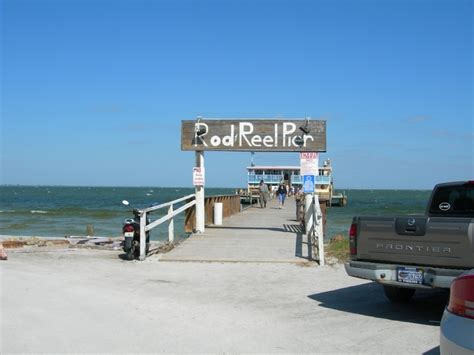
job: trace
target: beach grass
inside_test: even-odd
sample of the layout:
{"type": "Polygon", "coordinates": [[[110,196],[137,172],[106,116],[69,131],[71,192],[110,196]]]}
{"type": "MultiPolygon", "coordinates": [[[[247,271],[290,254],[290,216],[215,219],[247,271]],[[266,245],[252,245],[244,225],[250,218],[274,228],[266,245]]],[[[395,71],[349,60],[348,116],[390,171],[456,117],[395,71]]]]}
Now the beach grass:
{"type": "Polygon", "coordinates": [[[333,237],[329,243],[326,247],[326,255],[330,257],[336,258],[340,262],[346,262],[349,258],[349,240],[341,235],[333,237]]]}

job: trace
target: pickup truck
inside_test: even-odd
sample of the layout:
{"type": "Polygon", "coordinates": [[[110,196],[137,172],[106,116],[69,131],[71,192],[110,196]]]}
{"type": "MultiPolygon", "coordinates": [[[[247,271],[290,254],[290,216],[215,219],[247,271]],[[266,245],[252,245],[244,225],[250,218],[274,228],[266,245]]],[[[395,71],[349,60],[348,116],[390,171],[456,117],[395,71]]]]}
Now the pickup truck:
{"type": "Polygon", "coordinates": [[[383,285],[385,295],[393,302],[406,302],[412,297],[416,289],[427,288],[449,288],[452,281],[463,272],[474,268],[474,181],[437,184],[434,188],[428,203],[425,215],[416,215],[385,217],[354,216],[349,235],[350,259],[345,264],[346,273],[351,276],[375,281],[383,285]]]}

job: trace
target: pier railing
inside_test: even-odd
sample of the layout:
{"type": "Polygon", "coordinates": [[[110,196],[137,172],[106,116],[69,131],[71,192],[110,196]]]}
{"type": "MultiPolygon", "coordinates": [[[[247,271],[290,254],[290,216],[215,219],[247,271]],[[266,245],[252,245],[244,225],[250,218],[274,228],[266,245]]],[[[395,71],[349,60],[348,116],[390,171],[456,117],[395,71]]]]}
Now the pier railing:
{"type": "Polygon", "coordinates": [[[305,194],[305,230],[311,250],[311,258],[319,262],[320,266],[325,266],[324,249],[324,235],[325,213],[323,214],[319,200],[318,195],[305,194]]]}
{"type": "MultiPolygon", "coordinates": [[[[248,184],[258,184],[262,180],[268,184],[278,184],[284,179],[284,175],[272,174],[248,174],[248,184]]],[[[331,183],[331,176],[317,175],[315,178],[315,184],[321,184],[326,185],[331,183]]],[[[299,175],[290,175],[290,179],[292,184],[303,184],[303,176],[299,175]]]]}
{"type": "MultiPolygon", "coordinates": [[[[214,203],[223,203],[223,218],[225,218],[240,212],[240,196],[236,194],[237,195],[222,195],[210,196],[206,197],[204,202],[205,208],[205,224],[208,225],[212,224],[214,215],[214,203]]],[[[194,232],[195,228],[195,206],[186,211],[185,222],[185,232],[190,233],[194,232]]]]}
{"type": "Polygon", "coordinates": [[[154,206],[141,210],[140,221],[140,260],[145,260],[146,233],[152,229],[162,224],[167,221],[169,221],[168,228],[168,240],[173,243],[174,239],[174,217],[183,212],[186,211],[195,206],[196,203],[195,194],[191,194],[175,200],[155,206],[154,206]],[[164,216],[146,225],[147,217],[148,213],[168,207],[168,213],[164,216]],[[187,203],[175,210],[174,205],[184,202],[185,201],[187,203]]]}

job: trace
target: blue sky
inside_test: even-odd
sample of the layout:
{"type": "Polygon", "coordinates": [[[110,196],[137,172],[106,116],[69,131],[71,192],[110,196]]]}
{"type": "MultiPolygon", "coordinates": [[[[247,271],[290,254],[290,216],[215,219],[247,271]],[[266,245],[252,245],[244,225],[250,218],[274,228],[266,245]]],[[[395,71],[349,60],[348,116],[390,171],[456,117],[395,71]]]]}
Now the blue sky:
{"type": "MultiPolygon", "coordinates": [[[[327,152],[321,158],[332,158],[336,188],[364,188],[429,189],[437,182],[474,179],[473,68],[473,2],[469,0],[427,0],[239,1],[1,0],[1,119],[0,184],[31,184],[122,186],[191,186],[194,153],[180,151],[180,120],[193,119],[197,116],[231,118],[261,117],[266,118],[307,117],[327,120],[327,152]]],[[[207,152],[206,157],[206,182],[209,187],[237,187],[245,185],[250,153],[207,152]]],[[[300,164],[297,153],[256,153],[256,164],[300,164]]]]}

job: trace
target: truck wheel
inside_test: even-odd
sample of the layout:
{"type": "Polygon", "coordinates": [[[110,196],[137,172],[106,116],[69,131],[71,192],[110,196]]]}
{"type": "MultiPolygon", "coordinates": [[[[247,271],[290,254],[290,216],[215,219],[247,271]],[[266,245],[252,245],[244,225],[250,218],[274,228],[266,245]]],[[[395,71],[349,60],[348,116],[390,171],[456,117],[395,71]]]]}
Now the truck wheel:
{"type": "Polygon", "coordinates": [[[391,302],[396,303],[408,302],[411,299],[415,292],[415,289],[405,288],[400,287],[383,285],[385,295],[391,302]]]}

